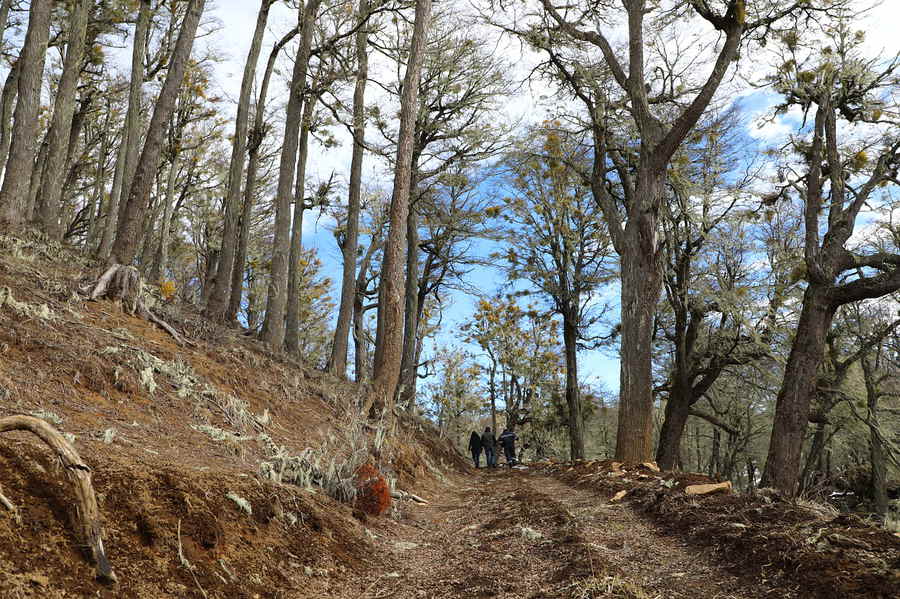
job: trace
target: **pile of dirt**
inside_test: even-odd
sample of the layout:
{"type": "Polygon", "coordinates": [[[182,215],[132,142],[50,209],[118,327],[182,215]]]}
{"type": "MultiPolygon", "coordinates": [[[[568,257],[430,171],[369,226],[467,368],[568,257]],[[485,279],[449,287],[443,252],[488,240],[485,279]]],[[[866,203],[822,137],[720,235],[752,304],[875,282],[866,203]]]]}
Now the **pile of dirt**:
{"type": "MultiPolygon", "coordinates": [[[[0,505],[0,597],[45,597],[356,597],[365,586],[367,571],[376,566],[369,531],[350,501],[337,501],[344,478],[352,484],[356,464],[376,456],[374,465],[398,488],[424,496],[448,470],[466,467],[454,449],[432,437],[429,424],[409,414],[399,420],[395,436],[385,443],[382,429],[359,421],[357,408],[366,388],[338,380],[268,350],[239,331],[211,323],[187,309],[156,302],[154,311],[176,327],[185,344],[146,320],[126,314],[112,301],[89,302],[81,291],[101,274],[104,267],[65,247],[36,237],[0,236],[0,417],[23,413],[47,420],[69,438],[92,470],[104,523],[105,546],[120,583],[108,589],[93,580],[93,568],[77,545],[72,489],[45,446],[23,432],[0,437],[0,491],[17,506],[20,519],[0,505]]],[[[403,506],[396,501],[387,519],[401,517],[403,506]]]]}
{"type": "Polygon", "coordinates": [[[891,598],[900,596],[900,538],[853,515],[840,515],[832,508],[798,500],[787,499],[768,488],[752,494],[738,494],[728,491],[702,496],[685,493],[686,487],[719,482],[701,474],[659,471],[652,462],[631,466],[608,460],[578,462],[573,465],[550,463],[535,465],[538,469],[578,488],[590,489],[602,496],[624,502],[644,514],[668,533],[679,535],[693,543],[715,549],[735,572],[755,574],[766,580],[780,580],[801,586],[808,597],[891,598]]]}

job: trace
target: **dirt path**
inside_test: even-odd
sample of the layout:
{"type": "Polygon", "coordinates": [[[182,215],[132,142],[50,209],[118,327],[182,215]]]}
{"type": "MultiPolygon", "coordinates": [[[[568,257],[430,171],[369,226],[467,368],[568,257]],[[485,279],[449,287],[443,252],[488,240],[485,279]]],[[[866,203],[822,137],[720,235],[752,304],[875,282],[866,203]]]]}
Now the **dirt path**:
{"type": "Polygon", "coordinates": [[[378,539],[388,566],[382,575],[373,581],[363,596],[370,599],[397,598],[431,599],[488,597],[532,599],[566,597],[578,599],[600,597],[644,599],[657,598],[745,599],[764,597],[794,597],[793,592],[760,588],[730,574],[702,554],[657,531],[621,504],[612,504],[587,491],[572,488],[552,478],[521,471],[482,471],[471,478],[448,482],[445,494],[426,507],[410,507],[402,524],[378,539]]]}

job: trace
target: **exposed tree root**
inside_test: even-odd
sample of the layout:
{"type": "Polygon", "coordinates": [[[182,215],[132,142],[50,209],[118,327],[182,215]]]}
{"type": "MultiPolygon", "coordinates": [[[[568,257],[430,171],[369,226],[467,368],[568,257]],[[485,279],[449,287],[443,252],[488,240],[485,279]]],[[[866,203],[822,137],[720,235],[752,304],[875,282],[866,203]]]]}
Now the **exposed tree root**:
{"type": "Polygon", "coordinates": [[[191,344],[179,334],[174,328],[152,312],[147,306],[145,300],[144,284],[139,272],[135,267],[118,264],[113,264],[103,274],[89,293],[90,300],[96,300],[103,297],[120,302],[127,313],[138,316],[155,324],[172,336],[179,345],[191,344]]]}
{"type": "Polygon", "coordinates": [[[0,503],[8,510],[13,513],[13,516],[17,523],[21,523],[21,519],[17,508],[2,492],[2,487],[0,487],[0,503]]]}
{"type": "Polygon", "coordinates": [[[74,487],[76,498],[76,510],[83,541],[90,550],[92,559],[95,565],[98,579],[105,582],[118,582],[106,555],[102,539],[99,508],[91,481],[91,470],[81,459],[74,447],[54,428],[43,420],[29,416],[15,415],[0,419],[0,433],[15,430],[21,430],[30,432],[37,436],[56,453],[74,487]]]}

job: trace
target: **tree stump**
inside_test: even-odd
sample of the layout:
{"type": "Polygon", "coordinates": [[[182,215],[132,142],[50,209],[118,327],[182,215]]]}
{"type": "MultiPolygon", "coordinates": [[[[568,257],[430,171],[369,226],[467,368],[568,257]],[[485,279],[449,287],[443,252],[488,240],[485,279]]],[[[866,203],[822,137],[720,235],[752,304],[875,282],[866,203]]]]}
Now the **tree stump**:
{"type": "Polygon", "coordinates": [[[96,568],[97,578],[104,582],[114,583],[118,581],[107,558],[102,539],[102,531],[99,508],[91,481],[91,469],[84,463],[75,449],[56,429],[43,420],[29,416],[18,415],[0,418],[0,433],[16,430],[21,430],[33,433],[51,448],[57,455],[74,487],[76,502],[76,510],[81,536],[85,544],[90,550],[90,555],[96,568]]]}
{"type": "Polygon", "coordinates": [[[167,332],[181,345],[185,344],[185,340],[181,336],[173,327],[157,316],[150,310],[146,303],[144,285],[140,273],[135,267],[118,264],[113,264],[104,273],[90,292],[89,297],[92,301],[104,297],[121,303],[126,313],[138,316],[155,324],[167,332]]]}

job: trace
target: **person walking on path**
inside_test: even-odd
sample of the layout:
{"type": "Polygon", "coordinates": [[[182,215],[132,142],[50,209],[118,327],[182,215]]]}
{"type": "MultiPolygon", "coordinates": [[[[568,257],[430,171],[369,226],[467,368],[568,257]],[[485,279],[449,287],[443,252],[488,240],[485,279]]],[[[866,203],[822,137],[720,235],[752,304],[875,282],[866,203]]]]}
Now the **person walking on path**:
{"type": "Polygon", "coordinates": [[[484,451],[487,465],[488,468],[496,467],[496,460],[495,447],[497,443],[495,436],[490,427],[486,427],[484,432],[481,436],[482,447],[484,451]]]}
{"type": "Polygon", "coordinates": [[[503,448],[507,465],[507,466],[511,467],[516,463],[515,448],[515,442],[517,438],[516,434],[507,427],[499,437],[499,441],[503,448]]]}
{"type": "Polygon", "coordinates": [[[472,431],[470,438],[468,448],[471,453],[474,464],[476,468],[480,468],[480,460],[482,449],[482,441],[480,436],[477,431],[472,431]]]}

